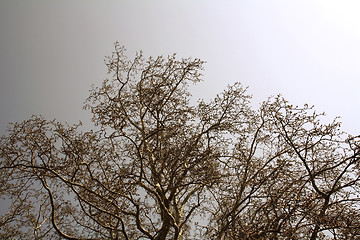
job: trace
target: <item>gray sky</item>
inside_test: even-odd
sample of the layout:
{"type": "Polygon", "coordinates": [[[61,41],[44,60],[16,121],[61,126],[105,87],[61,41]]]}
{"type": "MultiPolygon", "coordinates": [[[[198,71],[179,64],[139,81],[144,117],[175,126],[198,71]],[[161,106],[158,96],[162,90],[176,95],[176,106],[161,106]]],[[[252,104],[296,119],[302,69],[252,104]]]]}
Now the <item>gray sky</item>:
{"type": "Polygon", "coordinates": [[[143,49],[145,56],[167,55],[176,52],[179,57],[198,57],[206,61],[204,76],[205,81],[194,88],[194,95],[207,98],[214,96],[228,85],[238,81],[249,87],[249,93],[253,95],[256,103],[264,100],[271,95],[282,94],[293,104],[314,104],[317,110],[326,112],[329,117],[341,116],[344,130],[354,134],[360,134],[360,67],[360,1],[273,0],[224,0],[220,1],[200,0],[142,0],[117,1],[61,0],[54,1],[36,0],[0,0],[0,131],[3,135],[8,122],[22,121],[34,114],[40,114],[48,118],[72,123],[89,118],[90,114],[81,108],[92,84],[100,84],[107,74],[102,60],[113,51],[113,42],[118,41],[128,49],[128,55],[133,56],[135,51],[143,49]]]}

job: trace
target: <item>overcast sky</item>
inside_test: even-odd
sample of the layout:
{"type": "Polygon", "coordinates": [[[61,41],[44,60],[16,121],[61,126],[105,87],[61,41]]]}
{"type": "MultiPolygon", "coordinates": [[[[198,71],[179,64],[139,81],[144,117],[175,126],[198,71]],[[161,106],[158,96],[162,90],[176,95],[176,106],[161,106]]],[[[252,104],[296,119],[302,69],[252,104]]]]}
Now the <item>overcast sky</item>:
{"type": "Polygon", "coordinates": [[[204,82],[195,87],[193,95],[206,98],[212,97],[231,84],[238,81],[249,87],[249,93],[254,96],[255,105],[270,96],[280,93],[293,104],[313,104],[317,110],[326,112],[329,117],[341,116],[344,130],[354,134],[360,134],[360,1],[302,0],[265,1],[249,0],[218,1],[202,0],[142,0],[117,1],[61,0],[54,1],[36,0],[0,0],[0,131],[3,135],[8,122],[22,121],[34,114],[40,114],[49,119],[56,119],[72,123],[89,118],[90,114],[81,109],[92,84],[99,85],[106,76],[106,69],[103,62],[104,56],[112,53],[114,41],[118,41],[128,49],[128,55],[133,56],[136,50],[143,50],[146,57],[176,53],[181,57],[198,57],[206,61],[204,76],[204,82]]]}

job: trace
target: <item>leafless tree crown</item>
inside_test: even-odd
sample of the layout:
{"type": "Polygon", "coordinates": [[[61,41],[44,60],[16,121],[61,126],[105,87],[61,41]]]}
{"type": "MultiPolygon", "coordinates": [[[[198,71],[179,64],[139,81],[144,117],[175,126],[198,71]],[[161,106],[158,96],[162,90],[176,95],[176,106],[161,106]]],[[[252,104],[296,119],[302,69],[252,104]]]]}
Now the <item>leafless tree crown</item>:
{"type": "Polygon", "coordinates": [[[79,125],[66,125],[37,116],[22,122],[12,124],[7,135],[2,137],[0,143],[0,192],[4,206],[0,212],[0,239],[7,239],[266,239],[360,239],[360,167],[360,136],[347,135],[340,131],[340,124],[337,119],[328,124],[323,123],[322,116],[309,106],[293,106],[280,96],[269,98],[255,111],[250,105],[250,97],[238,82],[209,101],[199,100],[195,107],[190,104],[189,84],[200,82],[204,62],[198,59],[177,59],[175,55],[145,59],[140,51],[131,61],[124,54],[125,49],[116,42],[114,53],[105,60],[109,76],[101,85],[92,89],[84,107],[93,113],[92,121],[96,126],[93,131],[80,131],[79,125]]]}

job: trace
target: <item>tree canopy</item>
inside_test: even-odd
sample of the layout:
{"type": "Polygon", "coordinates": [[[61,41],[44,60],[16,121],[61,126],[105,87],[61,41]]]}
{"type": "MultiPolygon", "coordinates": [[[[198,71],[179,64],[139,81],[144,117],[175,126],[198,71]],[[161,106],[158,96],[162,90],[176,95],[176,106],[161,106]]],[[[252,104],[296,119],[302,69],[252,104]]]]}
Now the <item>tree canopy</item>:
{"type": "Polygon", "coordinates": [[[252,107],[246,89],[239,83],[232,85],[209,101],[201,100],[192,106],[189,85],[200,82],[204,62],[198,59],[177,59],[176,55],[145,59],[140,51],[132,60],[125,57],[125,49],[116,42],[114,53],[105,59],[109,78],[103,81],[102,85],[92,89],[84,107],[92,112],[93,131],[81,131],[80,124],[70,125],[36,116],[22,122],[11,124],[7,135],[2,137],[0,143],[0,194],[9,208],[1,210],[0,239],[225,239],[360,239],[360,137],[341,132],[339,119],[324,124],[323,115],[307,105],[294,107],[281,96],[272,97],[262,103],[257,110],[252,107]]]}

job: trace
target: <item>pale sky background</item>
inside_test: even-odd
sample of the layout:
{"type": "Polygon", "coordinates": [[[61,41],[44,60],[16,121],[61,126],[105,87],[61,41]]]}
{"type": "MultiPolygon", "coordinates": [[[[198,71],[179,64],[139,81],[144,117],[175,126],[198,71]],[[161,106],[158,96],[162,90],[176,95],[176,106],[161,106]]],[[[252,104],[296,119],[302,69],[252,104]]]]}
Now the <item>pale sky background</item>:
{"type": "Polygon", "coordinates": [[[180,57],[197,57],[207,61],[204,73],[204,82],[194,87],[193,96],[210,98],[238,80],[249,88],[248,92],[254,96],[254,106],[272,95],[280,93],[294,105],[313,104],[317,110],[326,112],[330,118],[341,115],[344,130],[354,134],[360,134],[360,1],[273,0],[217,0],[134,0],[102,1],[80,0],[22,0],[0,0],[0,134],[4,134],[8,122],[22,121],[34,114],[40,114],[49,119],[54,118],[71,123],[88,120],[91,114],[81,109],[92,84],[99,85],[106,76],[106,69],[103,62],[104,56],[112,53],[114,41],[118,41],[128,49],[128,55],[133,56],[136,50],[143,50],[146,56],[168,55],[175,52],[180,57]]]}

